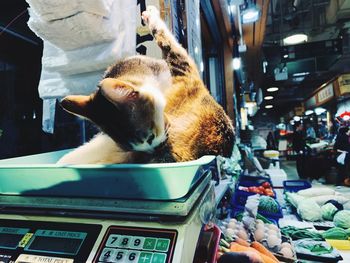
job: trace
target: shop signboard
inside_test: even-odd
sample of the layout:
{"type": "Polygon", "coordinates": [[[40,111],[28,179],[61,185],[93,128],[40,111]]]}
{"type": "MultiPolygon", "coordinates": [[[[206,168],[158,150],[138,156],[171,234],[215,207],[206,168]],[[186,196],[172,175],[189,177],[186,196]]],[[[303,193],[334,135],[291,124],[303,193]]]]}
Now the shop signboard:
{"type": "Polygon", "coordinates": [[[334,97],[334,95],[333,82],[330,82],[329,84],[317,93],[317,104],[320,105],[326,102],[330,99],[334,97]]]}
{"type": "Polygon", "coordinates": [[[350,74],[344,74],[340,76],[339,76],[337,80],[339,89],[339,95],[343,95],[348,94],[350,93],[350,74]]]}

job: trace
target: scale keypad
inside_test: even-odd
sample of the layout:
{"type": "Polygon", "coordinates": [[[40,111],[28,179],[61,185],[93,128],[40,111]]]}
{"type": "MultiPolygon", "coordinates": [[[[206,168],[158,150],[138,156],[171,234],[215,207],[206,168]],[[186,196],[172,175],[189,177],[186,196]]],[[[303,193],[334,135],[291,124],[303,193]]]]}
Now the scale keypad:
{"type": "Polygon", "coordinates": [[[98,257],[95,261],[102,262],[143,263],[166,263],[171,262],[172,252],[171,246],[174,246],[176,235],[176,231],[158,230],[147,229],[131,228],[123,228],[113,227],[106,232],[105,243],[101,244],[102,250],[98,257]]]}

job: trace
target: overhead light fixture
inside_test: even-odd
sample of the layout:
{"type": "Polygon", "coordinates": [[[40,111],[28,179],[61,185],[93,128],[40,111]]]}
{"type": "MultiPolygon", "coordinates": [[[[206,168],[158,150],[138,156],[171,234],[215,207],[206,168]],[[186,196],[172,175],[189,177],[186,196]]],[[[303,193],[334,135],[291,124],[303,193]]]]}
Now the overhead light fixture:
{"type": "Polygon", "coordinates": [[[241,65],[241,59],[236,57],[234,58],[233,59],[233,69],[236,70],[240,69],[241,65]]]}
{"type": "Polygon", "coordinates": [[[293,119],[294,121],[299,122],[301,119],[301,117],[299,116],[294,116],[293,119]]]}
{"type": "Polygon", "coordinates": [[[264,100],[271,100],[275,97],[271,96],[266,96],[265,95],[264,100]]]}
{"type": "Polygon", "coordinates": [[[301,34],[301,33],[299,34],[295,34],[287,37],[283,39],[283,44],[286,45],[292,45],[301,43],[309,41],[308,40],[308,36],[305,34],[301,34]]]}
{"type": "Polygon", "coordinates": [[[306,111],[305,112],[306,117],[307,116],[312,114],[313,113],[315,112],[312,110],[308,110],[306,111]]]}
{"type": "Polygon", "coordinates": [[[267,89],[267,92],[274,92],[279,90],[279,88],[277,87],[271,87],[267,89]]]}
{"type": "Polygon", "coordinates": [[[246,9],[244,9],[241,13],[242,18],[242,22],[243,24],[252,23],[256,22],[260,17],[260,10],[256,5],[251,2],[249,2],[246,9]]]}
{"type": "Polygon", "coordinates": [[[266,105],[265,107],[266,109],[270,109],[273,108],[273,105],[266,105]]]}
{"type": "Polygon", "coordinates": [[[290,56],[288,54],[284,54],[283,57],[284,58],[288,58],[290,56]]]}
{"type": "Polygon", "coordinates": [[[320,107],[316,107],[318,108],[314,108],[316,109],[314,110],[317,116],[318,115],[319,115],[327,111],[326,110],[326,109],[320,107]]]}
{"type": "Polygon", "coordinates": [[[306,76],[310,74],[310,72],[299,72],[297,73],[293,73],[294,78],[295,77],[306,76]]]}

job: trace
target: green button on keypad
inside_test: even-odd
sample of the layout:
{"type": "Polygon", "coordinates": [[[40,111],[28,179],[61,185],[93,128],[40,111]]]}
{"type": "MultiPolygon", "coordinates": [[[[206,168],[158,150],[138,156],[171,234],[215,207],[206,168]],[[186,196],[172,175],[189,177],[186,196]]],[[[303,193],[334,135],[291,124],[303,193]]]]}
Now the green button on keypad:
{"type": "Polygon", "coordinates": [[[139,263],[151,263],[152,261],[152,257],[153,253],[145,252],[141,252],[140,255],[138,262],[139,263]]]}
{"type": "Polygon", "coordinates": [[[153,254],[152,263],[165,263],[166,261],[166,254],[162,253],[155,253],[153,254]]]}
{"type": "Polygon", "coordinates": [[[157,241],[155,250],[160,251],[162,251],[167,252],[167,251],[169,247],[170,240],[168,239],[158,239],[157,241]]]}
{"type": "Polygon", "coordinates": [[[148,250],[154,250],[155,248],[155,247],[157,240],[156,238],[148,238],[146,237],[143,245],[143,249],[148,250]]]}

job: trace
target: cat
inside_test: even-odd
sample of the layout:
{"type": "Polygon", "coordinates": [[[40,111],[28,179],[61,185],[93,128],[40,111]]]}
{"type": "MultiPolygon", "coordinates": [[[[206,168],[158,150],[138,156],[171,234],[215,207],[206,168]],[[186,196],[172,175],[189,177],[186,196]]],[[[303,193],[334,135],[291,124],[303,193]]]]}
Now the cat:
{"type": "Polygon", "coordinates": [[[103,131],[87,143],[64,156],[57,162],[61,164],[73,164],[96,163],[104,164],[119,163],[133,163],[178,162],[194,160],[204,155],[220,155],[226,157],[231,157],[234,141],[234,129],[231,121],[223,109],[213,98],[204,85],[197,68],[193,60],[176,40],[160,17],[159,12],[155,7],[149,5],[142,15],[142,19],[149,28],[156,42],[162,51],[163,60],[156,59],[144,56],[136,56],[124,59],[109,67],[98,87],[97,91],[89,96],[80,96],[74,95],[68,96],[61,101],[62,107],[69,112],[87,118],[96,124],[103,131]]]}

